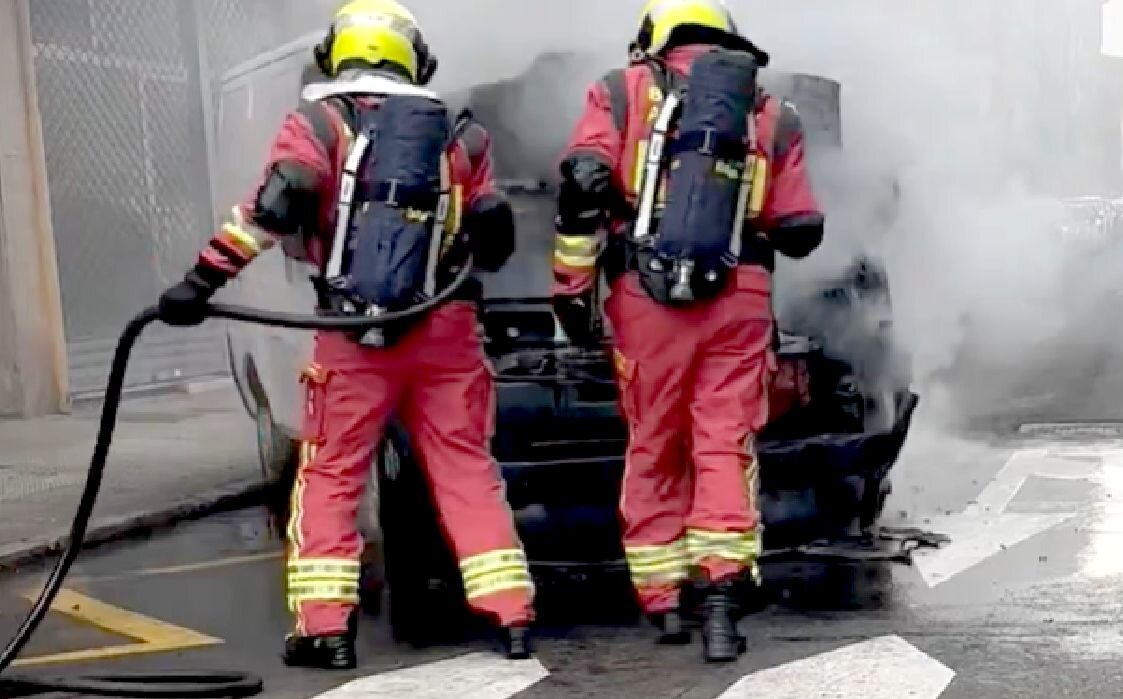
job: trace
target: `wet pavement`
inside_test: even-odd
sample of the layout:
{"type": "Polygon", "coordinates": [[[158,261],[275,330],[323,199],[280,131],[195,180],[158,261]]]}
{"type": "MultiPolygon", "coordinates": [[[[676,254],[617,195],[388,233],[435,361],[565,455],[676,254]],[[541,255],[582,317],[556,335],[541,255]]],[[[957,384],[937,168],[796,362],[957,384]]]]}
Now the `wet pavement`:
{"type": "MultiPolygon", "coordinates": [[[[649,630],[637,622],[614,620],[540,630],[537,661],[511,663],[489,653],[486,641],[418,651],[392,642],[385,616],[362,621],[362,667],[353,673],[331,674],[286,669],[277,656],[288,622],[283,597],[280,546],[267,529],[264,512],[253,510],[218,516],[142,540],[127,542],[85,553],[69,581],[62,611],[51,614],[25,658],[86,650],[85,661],[39,668],[54,673],[200,668],[243,669],[265,677],[267,698],[303,699],[331,692],[331,697],[444,697],[545,699],[575,697],[714,699],[797,697],[959,699],[1116,696],[1123,674],[1123,443],[1065,441],[992,444],[924,440],[920,435],[905,454],[891,514],[923,527],[963,531],[946,549],[919,557],[915,567],[831,569],[828,575],[779,588],[773,604],[742,621],[751,651],[736,665],[704,666],[698,647],[654,647],[649,630]],[[931,477],[934,467],[948,472],[946,480],[931,477]]],[[[0,578],[0,636],[7,638],[29,605],[22,595],[39,585],[41,570],[0,578]]]]}

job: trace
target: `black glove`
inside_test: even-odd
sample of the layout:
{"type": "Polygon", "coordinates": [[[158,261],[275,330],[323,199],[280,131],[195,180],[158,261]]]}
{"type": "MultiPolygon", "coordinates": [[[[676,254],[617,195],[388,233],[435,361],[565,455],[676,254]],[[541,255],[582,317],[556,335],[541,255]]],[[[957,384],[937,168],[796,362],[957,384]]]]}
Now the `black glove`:
{"type": "Polygon", "coordinates": [[[590,348],[599,345],[599,339],[593,329],[593,319],[595,311],[591,297],[587,293],[579,296],[565,296],[555,297],[553,303],[554,311],[563,330],[572,342],[579,347],[590,348]]]}
{"type": "Polygon", "coordinates": [[[492,273],[499,271],[506,263],[515,251],[516,239],[516,222],[512,207],[506,199],[498,195],[485,197],[464,215],[462,226],[467,233],[475,266],[484,271],[492,273]]]}
{"type": "Polygon", "coordinates": [[[160,319],[168,325],[180,327],[196,326],[205,321],[207,303],[222,284],[213,279],[206,278],[215,276],[197,269],[188,273],[183,281],[173,286],[163,293],[159,302],[160,319]]]}
{"type": "Polygon", "coordinates": [[[563,161],[560,169],[562,177],[558,192],[556,225],[559,232],[569,235],[593,234],[602,225],[611,187],[611,168],[600,160],[586,156],[575,156],[563,161]]]}

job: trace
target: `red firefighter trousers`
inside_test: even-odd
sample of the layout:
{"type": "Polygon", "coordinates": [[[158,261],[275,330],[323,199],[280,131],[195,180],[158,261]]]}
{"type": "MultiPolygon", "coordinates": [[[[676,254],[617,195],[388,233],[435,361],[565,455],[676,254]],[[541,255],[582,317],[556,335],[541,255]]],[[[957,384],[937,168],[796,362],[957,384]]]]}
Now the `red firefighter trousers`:
{"type": "Polygon", "coordinates": [[[473,303],[452,302],[431,313],[394,346],[386,349],[364,348],[341,334],[325,332],[317,336],[313,363],[306,372],[305,440],[293,498],[293,515],[289,528],[288,597],[300,635],[329,635],[345,632],[349,615],[358,603],[359,564],[362,542],[356,526],[357,510],[367,484],[374,454],[392,412],[408,431],[432,491],[444,530],[459,563],[469,605],[503,626],[519,625],[531,621],[533,588],[499,471],[487,447],[494,428],[494,387],[492,370],[483,352],[473,303]]]}
{"type": "Polygon", "coordinates": [[[767,383],[772,372],[770,277],[762,267],[739,267],[734,281],[719,298],[683,309],[655,303],[643,290],[634,272],[617,279],[606,305],[616,342],[615,358],[622,411],[630,429],[620,507],[624,526],[625,550],[631,576],[645,611],[654,614],[678,609],[680,586],[693,569],[714,583],[754,570],[760,546],[760,521],[756,503],[758,470],[752,441],[767,421],[767,383]]]}

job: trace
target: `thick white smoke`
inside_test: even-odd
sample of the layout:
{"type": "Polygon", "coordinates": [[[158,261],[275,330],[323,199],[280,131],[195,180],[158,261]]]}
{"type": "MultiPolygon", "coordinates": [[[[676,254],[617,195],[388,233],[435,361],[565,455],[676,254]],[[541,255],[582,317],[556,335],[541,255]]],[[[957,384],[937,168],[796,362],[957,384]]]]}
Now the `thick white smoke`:
{"type": "MultiPolygon", "coordinates": [[[[1106,59],[1099,59],[1099,2],[1092,0],[831,0],[731,0],[741,28],[772,55],[775,69],[824,75],[843,83],[844,152],[818,155],[816,184],[828,210],[828,242],[810,260],[782,266],[780,274],[791,280],[830,276],[847,266],[858,253],[883,258],[889,269],[899,338],[912,354],[916,381],[929,409],[939,406],[943,417],[959,423],[977,414],[1016,412],[1026,407],[1058,417],[1121,416],[1109,395],[1092,401],[1086,390],[1111,374],[1118,339],[1109,311],[1122,269],[1057,233],[1065,213],[1061,195],[1106,193],[1118,184],[1120,88],[1109,79],[1106,59]]],[[[526,125],[520,139],[550,148],[569,130],[589,82],[601,71],[622,63],[643,0],[544,2],[489,0],[452,4],[444,0],[410,1],[442,63],[435,86],[443,91],[518,77],[545,53],[576,52],[587,56],[507,104],[511,123],[526,125]]],[[[326,17],[336,4],[319,0],[326,17]]]]}

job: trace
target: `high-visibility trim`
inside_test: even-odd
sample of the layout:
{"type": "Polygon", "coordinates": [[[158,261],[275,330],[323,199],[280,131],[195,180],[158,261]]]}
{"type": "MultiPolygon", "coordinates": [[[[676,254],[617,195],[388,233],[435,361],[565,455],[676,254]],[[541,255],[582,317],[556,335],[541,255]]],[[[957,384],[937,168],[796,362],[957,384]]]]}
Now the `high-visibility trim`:
{"type": "Polygon", "coordinates": [[[683,538],[664,545],[629,546],[624,550],[632,582],[638,586],[678,582],[687,578],[688,570],[688,558],[687,543],[683,538]]]}
{"type": "Polygon", "coordinates": [[[311,562],[303,561],[289,564],[287,570],[288,580],[347,580],[358,579],[361,573],[361,568],[359,562],[311,562]]]}
{"type": "Polygon", "coordinates": [[[227,222],[223,225],[222,232],[226,235],[228,240],[234,244],[246,257],[252,258],[261,253],[261,246],[255,238],[236,224],[227,222]]]}
{"type": "Polygon", "coordinates": [[[686,539],[680,539],[670,543],[661,545],[627,546],[625,553],[628,562],[646,563],[683,558],[687,552],[686,539]]]}
{"type": "Polygon", "coordinates": [[[768,183],[768,162],[766,158],[756,156],[752,165],[752,173],[751,196],[747,214],[750,219],[759,217],[763,209],[768,183]]]}
{"type": "Polygon", "coordinates": [[[492,551],[463,559],[459,564],[464,584],[465,594],[468,599],[474,599],[504,591],[519,589],[533,590],[533,584],[524,550],[513,548],[492,551]]]}
{"type": "Polygon", "coordinates": [[[357,582],[347,584],[333,583],[302,583],[298,585],[290,585],[287,597],[288,604],[290,611],[299,613],[300,605],[307,603],[333,603],[351,605],[357,605],[359,601],[359,586],[357,582]]]}
{"type": "Polygon", "coordinates": [[[565,255],[582,256],[591,256],[599,253],[603,242],[598,235],[570,235],[558,233],[555,237],[555,243],[556,251],[565,255]]]}
{"type": "Polygon", "coordinates": [[[290,514],[289,523],[286,534],[293,550],[293,558],[298,558],[303,545],[302,525],[303,513],[303,495],[306,487],[305,470],[315,457],[318,448],[312,442],[302,441],[300,447],[299,462],[294,485],[290,501],[290,514]]]}
{"type": "Polygon", "coordinates": [[[760,543],[755,531],[743,532],[720,532],[692,529],[687,532],[686,541],[691,565],[697,565],[707,558],[718,558],[751,565],[760,554],[760,543]]]}
{"type": "Polygon", "coordinates": [[[643,187],[647,161],[648,144],[648,140],[640,140],[637,145],[636,157],[633,172],[633,191],[637,197],[641,192],[643,187]]]}
{"type": "Polygon", "coordinates": [[[291,572],[322,572],[345,573],[354,572],[360,570],[360,563],[354,559],[346,558],[307,558],[303,559],[293,559],[287,565],[287,569],[291,572]]]}
{"type": "Polygon", "coordinates": [[[527,590],[533,592],[534,588],[533,582],[529,572],[525,569],[514,569],[504,572],[500,572],[483,576],[471,583],[465,583],[465,595],[467,599],[472,600],[510,590],[527,590]]]}
{"type": "Polygon", "coordinates": [[[462,574],[466,580],[481,574],[485,574],[494,570],[504,568],[513,564],[526,565],[527,560],[524,552],[520,549],[513,548],[496,550],[461,559],[459,566],[462,574]]]}
{"type": "Polygon", "coordinates": [[[580,256],[568,255],[558,251],[555,254],[555,262],[566,267],[581,270],[585,270],[591,268],[595,268],[599,257],[595,255],[587,256],[580,256]]]}

